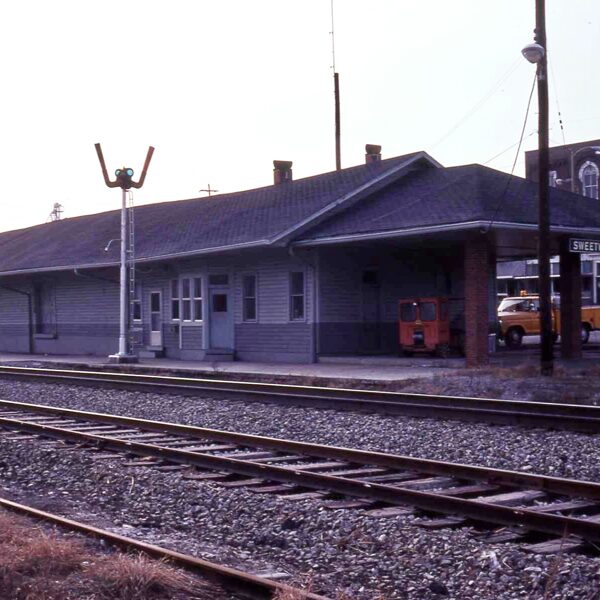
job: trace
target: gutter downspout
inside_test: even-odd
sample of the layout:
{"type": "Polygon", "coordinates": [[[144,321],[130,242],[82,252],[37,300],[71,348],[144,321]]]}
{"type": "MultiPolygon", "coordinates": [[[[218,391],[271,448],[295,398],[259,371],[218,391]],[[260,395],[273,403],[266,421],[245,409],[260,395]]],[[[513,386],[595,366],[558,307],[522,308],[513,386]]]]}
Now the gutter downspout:
{"type": "Polygon", "coordinates": [[[34,354],[34,339],[33,334],[32,311],[32,294],[18,289],[3,285],[0,285],[0,289],[4,289],[18,294],[27,296],[28,311],[28,354],[34,354]]]}
{"type": "Polygon", "coordinates": [[[318,304],[319,295],[318,294],[318,253],[317,256],[317,265],[315,265],[295,253],[295,248],[291,245],[287,246],[289,256],[293,259],[295,259],[309,267],[311,269],[313,282],[312,289],[312,311],[313,315],[312,324],[312,337],[313,341],[311,353],[312,355],[312,362],[316,364],[320,346],[318,320],[319,315],[318,304]]]}

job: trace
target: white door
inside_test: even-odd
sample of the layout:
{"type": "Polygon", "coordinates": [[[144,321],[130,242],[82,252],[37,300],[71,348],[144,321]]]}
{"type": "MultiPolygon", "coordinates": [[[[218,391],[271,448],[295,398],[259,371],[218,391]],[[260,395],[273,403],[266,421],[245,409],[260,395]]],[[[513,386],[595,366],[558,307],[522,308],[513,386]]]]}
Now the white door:
{"type": "Polygon", "coordinates": [[[160,291],[154,291],[150,293],[150,345],[154,347],[162,347],[163,343],[162,334],[162,295],[160,291]]]}
{"type": "Polygon", "coordinates": [[[210,348],[229,349],[233,347],[233,314],[230,299],[229,289],[210,289],[210,348]]]}

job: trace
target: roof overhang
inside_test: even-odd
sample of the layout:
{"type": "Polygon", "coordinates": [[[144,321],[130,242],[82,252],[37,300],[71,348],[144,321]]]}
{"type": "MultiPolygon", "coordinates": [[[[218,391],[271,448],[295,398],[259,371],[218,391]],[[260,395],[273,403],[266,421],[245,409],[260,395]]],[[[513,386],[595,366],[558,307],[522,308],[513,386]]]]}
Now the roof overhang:
{"type": "MultiPolygon", "coordinates": [[[[538,232],[538,224],[515,223],[509,222],[497,222],[491,223],[487,219],[467,222],[454,223],[426,226],[422,226],[377,232],[370,232],[301,240],[290,244],[299,247],[344,244],[361,241],[406,238],[429,234],[478,230],[483,233],[493,230],[505,230],[538,232]]],[[[551,233],[559,235],[569,235],[588,236],[600,239],[600,228],[578,228],[552,225],[551,233]]]]}
{"type": "MultiPolygon", "coordinates": [[[[265,247],[269,245],[268,240],[260,240],[252,242],[216,247],[146,257],[138,257],[135,261],[136,264],[144,263],[161,262],[174,259],[224,253],[244,249],[259,247],[265,247]]],[[[120,261],[105,261],[107,262],[89,263],[84,263],[25,269],[20,269],[0,272],[0,277],[18,275],[22,275],[51,272],[70,271],[89,269],[98,269],[116,267],[120,266],[120,261]]]]}

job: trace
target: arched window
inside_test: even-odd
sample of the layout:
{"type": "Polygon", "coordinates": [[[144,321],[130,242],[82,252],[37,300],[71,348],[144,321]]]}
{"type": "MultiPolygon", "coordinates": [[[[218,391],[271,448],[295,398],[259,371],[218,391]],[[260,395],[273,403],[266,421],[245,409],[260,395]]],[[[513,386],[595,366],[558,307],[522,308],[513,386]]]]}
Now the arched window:
{"type": "Polygon", "coordinates": [[[579,170],[579,177],[582,187],[582,192],[584,196],[598,199],[598,183],[600,172],[597,165],[590,161],[586,161],[579,170]]]}

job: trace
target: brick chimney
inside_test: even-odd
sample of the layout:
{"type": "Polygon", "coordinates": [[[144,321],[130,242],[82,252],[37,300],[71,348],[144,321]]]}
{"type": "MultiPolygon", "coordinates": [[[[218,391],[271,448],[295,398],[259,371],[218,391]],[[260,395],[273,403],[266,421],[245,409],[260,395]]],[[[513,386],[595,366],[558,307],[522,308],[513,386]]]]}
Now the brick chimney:
{"type": "Polygon", "coordinates": [[[287,161],[273,160],[274,170],[274,184],[278,185],[293,181],[292,180],[292,161],[287,161]]]}
{"type": "Polygon", "coordinates": [[[381,146],[377,145],[367,144],[365,147],[366,152],[365,159],[366,164],[374,163],[381,161],[381,146]]]}

